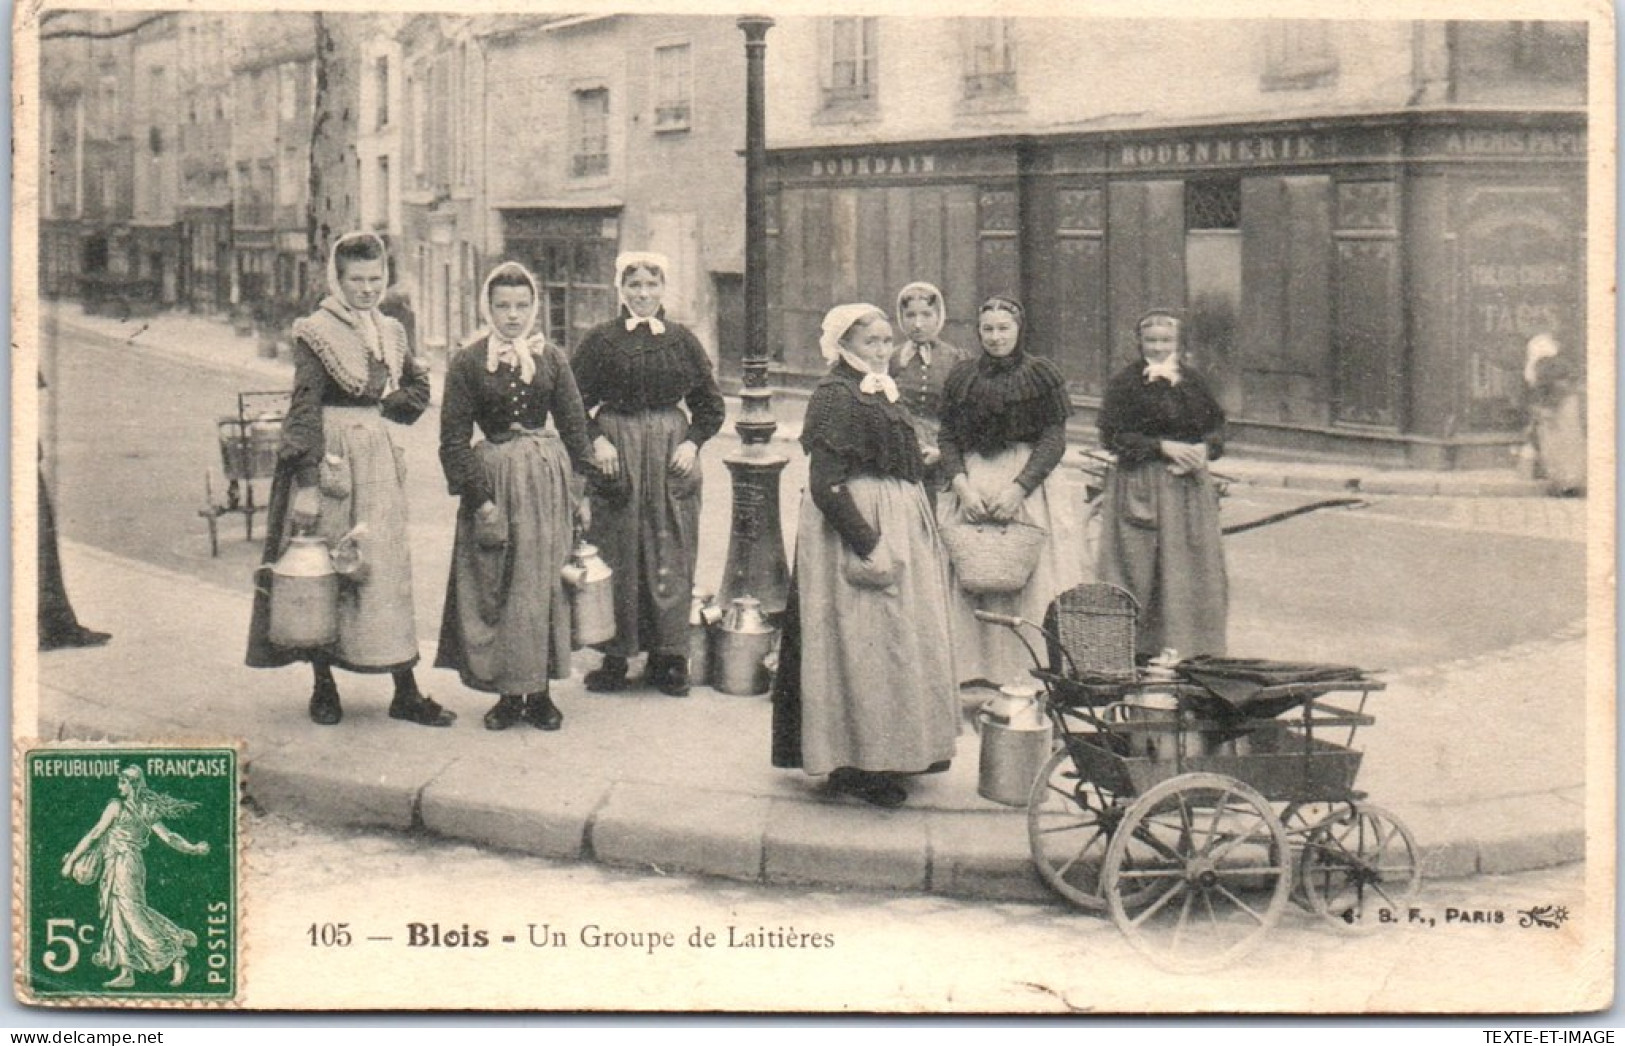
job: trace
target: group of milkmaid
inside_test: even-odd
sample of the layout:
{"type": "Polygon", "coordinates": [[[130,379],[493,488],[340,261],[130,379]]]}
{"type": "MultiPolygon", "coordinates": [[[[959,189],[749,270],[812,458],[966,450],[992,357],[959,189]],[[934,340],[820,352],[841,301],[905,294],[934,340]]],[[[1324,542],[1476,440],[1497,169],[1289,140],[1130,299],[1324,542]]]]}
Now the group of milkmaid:
{"type": "MultiPolygon", "coordinates": [[[[1039,619],[1051,598],[1090,576],[1126,587],[1146,610],[1141,647],[1223,654],[1227,587],[1209,462],[1223,451],[1224,412],[1179,349],[1179,315],[1154,309],[1136,324],[1141,356],[1112,379],[1099,417],[1102,443],[1118,460],[1108,480],[1093,563],[1085,550],[1082,503],[1069,506],[1056,480],[1071,407],[1064,377],[1051,361],[1026,351],[1027,317],[1016,299],[994,295],[974,315],[980,352],[962,351],[940,337],[949,313],[939,288],[916,281],[898,293],[894,314],[862,302],[831,308],[818,340],[829,369],[809,399],[800,437],[809,468],[773,692],[772,764],[826,779],[826,791],[888,808],[905,802],[909,777],[948,768],[959,732],[961,688],[1023,681],[1029,666],[1019,639],[974,617],[977,608],[1039,619]],[[1036,564],[1020,592],[977,596],[960,589],[940,536],[942,527],[1020,521],[1045,533],[1036,564]]],[[[689,693],[689,613],[699,536],[702,446],[720,430],[726,410],[702,343],[662,308],[671,267],[663,255],[630,251],[615,259],[618,317],[587,332],[569,357],[540,332],[541,287],[522,264],[502,261],[478,290],[483,329],[447,359],[440,415],[439,461],[458,512],[436,660],[471,689],[495,695],[483,725],[558,730],[564,721],[549,684],[572,676],[570,609],[562,572],[577,534],[585,534],[612,569],[615,633],[583,683],[600,694],[642,686],[677,698],[689,693]],[[632,661],[646,653],[640,682],[632,680],[632,661]]],[[[246,662],[258,668],[308,661],[313,674],[309,718],[329,727],[344,717],[334,669],[393,676],[392,719],[445,727],[457,717],[418,687],[404,458],[390,430],[417,421],[430,404],[429,374],[399,321],[383,312],[390,264],[380,237],[354,232],[331,248],[326,298],[293,326],[295,380],[282,431],[246,662]],[[295,535],[356,542],[366,567],[339,586],[337,640],[317,648],[279,647],[270,641],[271,568],[295,535]]]]}

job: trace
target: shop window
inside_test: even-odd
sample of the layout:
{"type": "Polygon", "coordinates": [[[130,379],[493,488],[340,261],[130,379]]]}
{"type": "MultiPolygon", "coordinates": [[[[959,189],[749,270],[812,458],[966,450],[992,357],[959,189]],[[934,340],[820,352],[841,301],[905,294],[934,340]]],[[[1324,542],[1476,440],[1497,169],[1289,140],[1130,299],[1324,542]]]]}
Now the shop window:
{"type": "Polygon", "coordinates": [[[1332,43],[1329,22],[1317,20],[1273,20],[1265,27],[1263,89],[1268,90],[1308,89],[1323,86],[1335,80],[1338,69],[1338,59],[1332,43]]]}
{"type": "Polygon", "coordinates": [[[976,18],[963,20],[961,33],[964,53],[963,95],[966,100],[1012,96],[1017,92],[1015,20],[1003,18],[976,18]]]}
{"type": "Polygon", "coordinates": [[[1188,231],[1217,230],[1240,230],[1241,192],[1239,179],[1222,180],[1189,182],[1185,188],[1185,205],[1186,227],[1188,231]]]}
{"type": "Polygon", "coordinates": [[[682,43],[655,48],[654,130],[658,132],[686,130],[690,127],[692,101],[690,44],[682,43]]]}
{"type": "Polygon", "coordinates": [[[571,172],[574,177],[589,177],[606,175],[609,169],[608,133],[609,129],[609,93],[607,88],[599,87],[575,91],[573,95],[574,147],[571,172]]]}
{"type": "Polygon", "coordinates": [[[877,97],[878,63],[878,18],[834,18],[826,20],[822,90],[825,109],[872,106],[877,97]]]}

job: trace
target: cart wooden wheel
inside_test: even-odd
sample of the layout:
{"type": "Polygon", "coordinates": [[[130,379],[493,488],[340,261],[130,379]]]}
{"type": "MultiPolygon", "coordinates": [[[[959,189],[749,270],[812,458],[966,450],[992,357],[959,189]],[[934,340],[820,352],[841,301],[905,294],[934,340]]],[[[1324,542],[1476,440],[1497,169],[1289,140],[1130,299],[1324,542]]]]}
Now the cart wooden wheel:
{"type": "Polygon", "coordinates": [[[1165,969],[1188,972],[1216,969],[1239,959],[1256,946],[1281,917],[1292,885],[1293,856],[1286,832],[1268,802],[1249,785],[1221,774],[1195,773],[1169,778],[1150,789],[1128,809],[1106,852],[1101,886],[1115,924],[1140,952],[1165,969]]]}
{"type": "Polygon", "coordinates": [[[1100,889],[1104,857],[1112,835],[1127,808],[1120,798],[1095,782],[1084,780],[1064,745],[1053,754],[1035,780],[1028,804],[1028,836],[1034,861],[1044,882],[1073,905],[1092,911],[1104,911],[1105,901],[1100,889]]]}
{"type": "Polygon", "coordinates": [[[1345,931],[1366,932],[1378,924],[1377,910],[1385,908],[1396,914],[1409,904],[1421,887],[1421,876],[1417,846],[1409,829],[1393,813],[1360,801],[1324,821],[1309,834],[1299,858],[1299,877],[1312,910],[1345,931]]]}

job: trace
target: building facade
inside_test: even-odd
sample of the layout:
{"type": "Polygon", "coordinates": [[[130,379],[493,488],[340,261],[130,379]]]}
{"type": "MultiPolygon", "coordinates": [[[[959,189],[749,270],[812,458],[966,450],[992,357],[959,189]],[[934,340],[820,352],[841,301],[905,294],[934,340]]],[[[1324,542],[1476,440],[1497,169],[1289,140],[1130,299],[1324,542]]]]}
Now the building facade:
{"type": "Polygon", "coordinates": [[[228,15],[194,13],[177,17],[179,58],[176,72],[178,136],[178,211],[181,260],[178,275],[181,298],[191,310],[218,313],[230,306],[233,268],[231,207],[232,77],[230,55],[236,36],[228,30],[228,15]]]}
{"type": "Polygon", "coordinates": [[[140,286],[130,227],[134,212],[134,135],[133,110],[135,33],[163,16],[54,10],[41,18],[41,57],[51,75],[42,79],[40,276],[43,294],[82,296],[91,307],[143,299],[152,289],[140,286]]]}
{"type": "Polygon", "coordinates": [[[1067,19],[785,18],[769,41],[769,112],[773,335],[787,380],[804,381],[823,369],[816,347],[817,320],[832,301],[889,299],[910,278],[937,281],[950,303],[949,337],[972,345],[975,305],[989,293],[1016,293],[1028,306],[1030,346],[1061,364],[1086,425],[1111,374],[1135,357],[1134,320],[1151,305],[1184,311],[1187,346],[1213,381],[1238,441],[1286,451],[1354,456],[1382,464],[1446,467],[1502,466],[1523,425],[1518,372],[1526,339],[1545,331],[1584,352],[1585,26],[1557,23],[1135,21],[1067,19]]]}

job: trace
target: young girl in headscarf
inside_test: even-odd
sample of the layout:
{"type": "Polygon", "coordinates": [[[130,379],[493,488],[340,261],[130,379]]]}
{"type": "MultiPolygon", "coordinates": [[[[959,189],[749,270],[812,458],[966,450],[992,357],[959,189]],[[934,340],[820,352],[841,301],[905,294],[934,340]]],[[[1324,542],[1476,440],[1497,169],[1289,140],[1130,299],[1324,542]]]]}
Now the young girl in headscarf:
{"type": "Polygon", "coordinates": [[[941,434],[942,470],[950,485],[938,504],[939,524],[1022,521],[1042,528],[1048,533],[1035,569],[1021,590],[1010,594],[971,594],[955,586],[954,611],[956,649],[962,682],[1017,684],[1030,680],[1031,660],[1019,638],[1007,629],[977,621],[972,612],[979,609],[1041,621],[1051,599],[1084,579],[1083,539],[1078,512],[1063,505],[1054,471],[1066,449],[1065,423],[1071,409],[1063,375],[1052,362],[1024,351],[1025,313],[1015,300],[995,295],[977,310],[981,355],[956,367],[947,380],[941,434]]]}
{"type": "Polygon", "coordinates": [[[415,359],[402,326],[376,309],[386,288],[387,261],[383,242],[371,233],[351,233],[334,242],[328,265],[329,294],[315,312],[293,323],[295,378],[268,509],[268,536],[256,586],[247,663],[255,667],[276,667],[300,660],[311,662],[315,679],[308,712],[315,723],[332,726],[342,719],[340,695],[331,669],[393,674],[394,692],[390,717],[430,726],[448,726],[456,716],[419,691],[413,668],[418,661],[407,528],[404,455],[390,435],[390,425],[415,423],[430,403],[429,371],[415,359]],[[317,649],[282,649],[269,643],[270,570],[295,532],[315,533],[333,543],[362,524],[366,527],[357,537],[365,572],[340,584],[337,641],[317,649]]]}
{"type": "Polygon", "coordinates": [[[584,678],[589,691],[608,692],[625,689],[630,658],[648,650],[646,681],[669,696],[688,694],[689,615],[698,542],[701,489],[700,447],[721,429],[725,407],[708,357],[696,337],[684,326],[666,318],[662,303],[671,265],[663,255],[635,251],[616,258],[616,284],[621,303],[619,317],[590,331],[575,351],[572,366],[586,411],[599,476],[593,482],[591,540],[613,571],[616,637],[602,646],[604,661],[584,678]]]}
{"type": "Polygon", "coordinates": [[[1146,313],[1136,325],[1142,358],[1122,369],[1108,384],[1098,421],[1102,445],[1116,456],[1103,496],[1098,578],[1128,590],[1138,600],[1137,654],[1144,659],[1170,647],[1182,657],[1225,654],[1227,626],[1227,578],[1219,516],[1219,494],[1206,465],[1223,452],[1225,415],[1203,379],[1182,357],[1179,319],[1166,309],[1146,313]]]}
{"type": "Polygon", "coordinates": [[[824,319],[820,347],[831,368],[809,400],[801,438],[811,469],[798,525],[795,569],[773,698],[773,765],[828,776],[831,789],[882,807],[895,807],[907,799],[901,775],[946,769],[954,753],[959,711],[948,620],[945,558],[921,481],[923,465],[913,424],[885,367],[892,351],[891,328],[883,312],[870,304],[836,306],[824,319]]]}
{"type": "Polygon", "coordinates": [[[958,363],[971,358],[969,353],[940,338],[940,334],[946,322],[946,305],[941,291],[929,282],[917,281],[905,285],[897,296],[896,313],[898,329],[903,336],[889,366],[889,372],[897,384],[900,400],[912,417],[926,467],[924,481],[933,506],[942,480],[938,442],[943,391],[947,377],[958,363]]]}
{"type": "Polygon", "coordinates": [[[592,466],[585,415],[570,367],[561,352],[533,330],[539,307],[539,290],[532,275],[516,262],[504,262],[487,277],[479,299],[485,334],[459,350],[447,368],[441,419],[440,457],[450,493],[461,498],[436,666],[458,669],[465,686],[500,695],[483,720],[487,729],[504,730],[523,719],[543,730],[559,730],[564,717],[549,696],[549,681],[570,675],[570,613],[560,572],[569,557],[576,498],[572,492],[572,467],[583,472],[592,466]],[[472,443],[476,425],[484,439],[472,443]],[[544,427],[551,415],[557,432],[544,427]]]}

